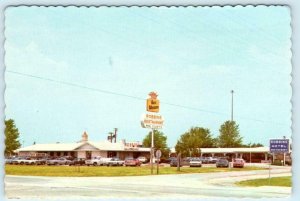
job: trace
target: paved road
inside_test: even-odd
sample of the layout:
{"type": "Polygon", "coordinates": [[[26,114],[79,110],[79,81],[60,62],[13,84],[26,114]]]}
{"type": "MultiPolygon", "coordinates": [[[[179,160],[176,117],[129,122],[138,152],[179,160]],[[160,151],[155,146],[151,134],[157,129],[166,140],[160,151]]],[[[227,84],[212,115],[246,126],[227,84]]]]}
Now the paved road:
{"type": "MultiPolygon", "coordinates": [[[[242,198],[247,197],[251,198],[270,197],[288,197],[291,192],[291,188],[287,187],[239,187],[234,185],[234,182],[244,180],[258,178],[268,178],[268,170],[261,170],[257,171],[227,172],[192,174],[170,175],[136,176],[125,177],[44,177],[22,176],[6,176],[5,181],[6,198],[61,198],[62,195],[69,198],[111,198],[132,197],[136,198],[151,197],[168,198],[172,197],[179,198],[227,197],[231,197],[242,198]]],[[[278,176],[286,176],[291,175],[291,170],[289,166],[282,168],[276,168],[271,171],[273,177],[278,176]]]]}

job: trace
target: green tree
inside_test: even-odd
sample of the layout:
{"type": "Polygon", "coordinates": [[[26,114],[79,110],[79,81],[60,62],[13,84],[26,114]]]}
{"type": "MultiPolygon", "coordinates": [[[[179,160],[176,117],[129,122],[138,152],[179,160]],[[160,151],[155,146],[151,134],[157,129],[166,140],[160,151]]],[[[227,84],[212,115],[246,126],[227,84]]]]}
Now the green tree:
{"type": "Polygon", "coordinates": [[[264,145],[260,143],[249,143],[242,146],[245,147],[249,147],[247,148],[252,147],[263,147],[264,145]]]}
{"type": "Polygon", "coordinates": [[[221,147],[229,147],[227,148],[234,147],[241,147],[243,146],[242,142],[242,138],[239,133],[239,127],[236,123],[235,121],[225,121],[221,126],[219,130],[220,134],[217,140],[218,146],[221,147]]]}
{"type": "Polygon", "coordinates": [[[20,148],[21,145],[18,138],[19,138],[19,132],[15,125],[14,120],[10,119],[9,120],[5,120],[5,155],[9,155],[13,154],[13,151],[19,148],[20,148]]]}
{"type": "MultiPolygon", "coordinates": [[[[160,149],[162,153],[162,157],[168,157],[169,155],[170,150],[167,145],[167,137],[164,133],[157,130],[154,130],[154,146],[155,150],[160,149]]],[[[143,146],[146,147],[151,147],[151,141],[152,131],[148,133],[143,140],[143,146]]]]}
{"type": "Polygon", "coordinates": [[[209,129],[204,128],[200,127],[192,127],[191,129],[183,134],[182,134],[175,147],[176,152],[178,153],[180,152],[183,157],[190,156],[199,156],[200,152],[199,148],[205,148],[214,147],[215,143],[215,139],[212,136],[209,130],[209,129]]]}

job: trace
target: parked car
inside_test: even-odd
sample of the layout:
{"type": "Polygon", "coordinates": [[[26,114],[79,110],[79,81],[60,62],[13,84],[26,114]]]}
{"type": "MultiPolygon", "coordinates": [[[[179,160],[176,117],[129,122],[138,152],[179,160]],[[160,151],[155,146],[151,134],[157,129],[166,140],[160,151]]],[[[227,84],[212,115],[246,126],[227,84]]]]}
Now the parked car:
{"type": "Polygon", "coordinates": [[[85,159],[81,158],[76,158],[74,159],[73,159],[69,165],[81,165],[79,166],[84,165],[85,165],[85,159]]]}
{"type": "Polygon", "coordinates": [[[124,163],[126,167],[127,166],[140,166],[141,165],[141,161],[140,163],[139,159],[135,159],[131,157],[130,158],[126,158],[124,163]]]}
{"type": "MultiPolygon", "coordinates": [[[[180,161],[180,167],[185,166],[189,166],[190,164],[190,158],[182,158],[180,161]]],[[[176,158],[172,160],[171,159],[170,166],[173,167],[177,167],[178,159],[176,158]]]]}
{"type": "Polygon", "coordinates": [[[104,163],[108,166],[123,166],[125,162],[124,160],[119,160],[121,159],[115,157],[113,158],[109,158],[111,159],[104,163]]]}
{"type": "Polygon", "coordinates": [[[137,159],[142,163],[145,163],[149,160],[147,158],[143,156],[139,156],[137,159]]]}
{"type": "Polygon", "coordinates": [[[244,167],[244,163],[245,163],[243,159],[239,158],[237,158],[233,160],[233,166],[234,168],[237,167],[243,168],[244,167]]]}
{"type": "Polygon", "coordinates": [[[12,164],[14,158],[12,157],[8,158],[5,158],[5,164],[12,164]]]}
{"type": "Polygon", "coordinates": [[[49,160],[51,159],[49,158],[39,158],[38,160],[37,158],[36,165],[45,165],[48,159],[49,160]]]}
{"type": "Polygon", "coordinates": [[[208,164],[209,163],[208,158],[209,157],[200,157],[200,159],[202,162],[202,164],[208,164]]]}
{"type": "Polygon", "coordinates": [[[24,157],[17,157],[13,159],[12,159],[11,163],[15,165],[24,165],[25,163],[26,158],[24,157]]]}
{"type": "Polygon", "coordinates": [[[60,158],[47,160],[46,164],[49,165],[68,165],[72,163],[72,161],[67,159],[63,157],[60,158]]]}
{"type": "Polygon", "coordinates": [[[202,167],[202,160],[201,162],[200,158],[191,158],[189,162],[190,167],[202,167]]]}
{"type": "Polygon", "coordinates": [[[214,164],[216,163],[218,159],[213,157],[208,157],[205,159],[209,162],[207,163],[214,164]]]}
{"type": "Polygon", "coordinates": [[[216,167],[218,168],[219,167],[229,167],[229,163],[227,159],[219,159],[216,163],[216,167]]]}
{"type": "MultiPolygon", "coordinates": [[[[177,158],[173,159],[172,159],[170,163],[170,167],[177,167],[178,163],[178,162],[177,158]]],[[[180,167],[182,167],[182,164],[180,164],[180,167]]]]}
{"type": "Polygon", "coordinates": [[[35,165],[37,161],[37,159],[28,157],[26,159],[25,157],[24,164],[27,165],[35,165]]]}
{"type": "Polygon", "coordinates": [[[170,157],[167,159],[167,163],[169,163],[173,160],[176,160],[178,158],[174,157],[170,157]]]}
{"type": "Polygon", "coordinates": [[[85,160],[85,164],[88,166],[92,165],[95,166],[99,166],[104,165],[104,161],[102,157],[100,156],[96,156],[98,157],[95,157],[91,159],[85,160]]]}

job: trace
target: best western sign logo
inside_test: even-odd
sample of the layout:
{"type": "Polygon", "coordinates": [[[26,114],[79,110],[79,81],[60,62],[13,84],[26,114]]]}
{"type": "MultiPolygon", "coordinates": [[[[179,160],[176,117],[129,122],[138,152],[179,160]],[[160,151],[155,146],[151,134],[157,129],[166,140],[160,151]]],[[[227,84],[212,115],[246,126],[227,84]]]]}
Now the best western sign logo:
{"type": "Polygon", "coordinates": [[[150,98],[148,100],[147,98],[146,106],[146,110],[150,112],[159,112],[159,100],[157,98],[158,95],[156,94],[158,93],[152,92],[149,93],[150,98]]]}

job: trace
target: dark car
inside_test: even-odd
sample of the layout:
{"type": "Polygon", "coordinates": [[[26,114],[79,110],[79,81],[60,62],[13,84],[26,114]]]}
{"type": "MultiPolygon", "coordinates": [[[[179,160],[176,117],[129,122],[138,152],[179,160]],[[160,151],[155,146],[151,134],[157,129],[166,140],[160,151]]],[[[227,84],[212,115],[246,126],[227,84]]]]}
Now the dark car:
{"type": "Polygon", "coordinates": [[[209,157],[200,157],[200,159],[203,165],[204,164],[208,164],[209,163],[208,158],[209,157]]]}
{"type": "Polygon", "coordinates": [[[217,169],[219,167],[229,167],[229,161],[226,159],[220,159],[218,160],[217,160],[216,165],[217,169]]]}
{"type": "Polygon", "coordinates": [[[84,165],[85,165],[85,159],[81,158],[76,158],[72,160],[69,164],[70,166],[73,165],[81,165],[79,166],[84,165]]]}
{"type": "Polygon", "coordinates": [[[171,157],[167,159],[167,163],[169,163],[173,160],[177,160],[177,158],[175,157],[171,157]]]}
{"type": "Polygon", "coordinates": [[[49,160],[51,159],[49,158],[39,158],[38,160],[37,158],[36,165],[45,165],[48,159],[49,160]]]}
{"type": "MultiPolygon", "coordinates": [[[[180,165],[181,167],[184,166],[189,166],[190,164],[190,158],[182,158],[180,161],[180,165]]],[[[173,167],[177,167],[178,159],[176,158],[172,160],[171,159],[170,166],[173,167]]]]}
{"type": "MultiPolygon", "coordinates": [[[[170,167],[177,167],[178,161],[177,159],[172,159],[170,163],[170,167]]],[[[179,165],[182,166],[182,164],[179,165]]]]}

